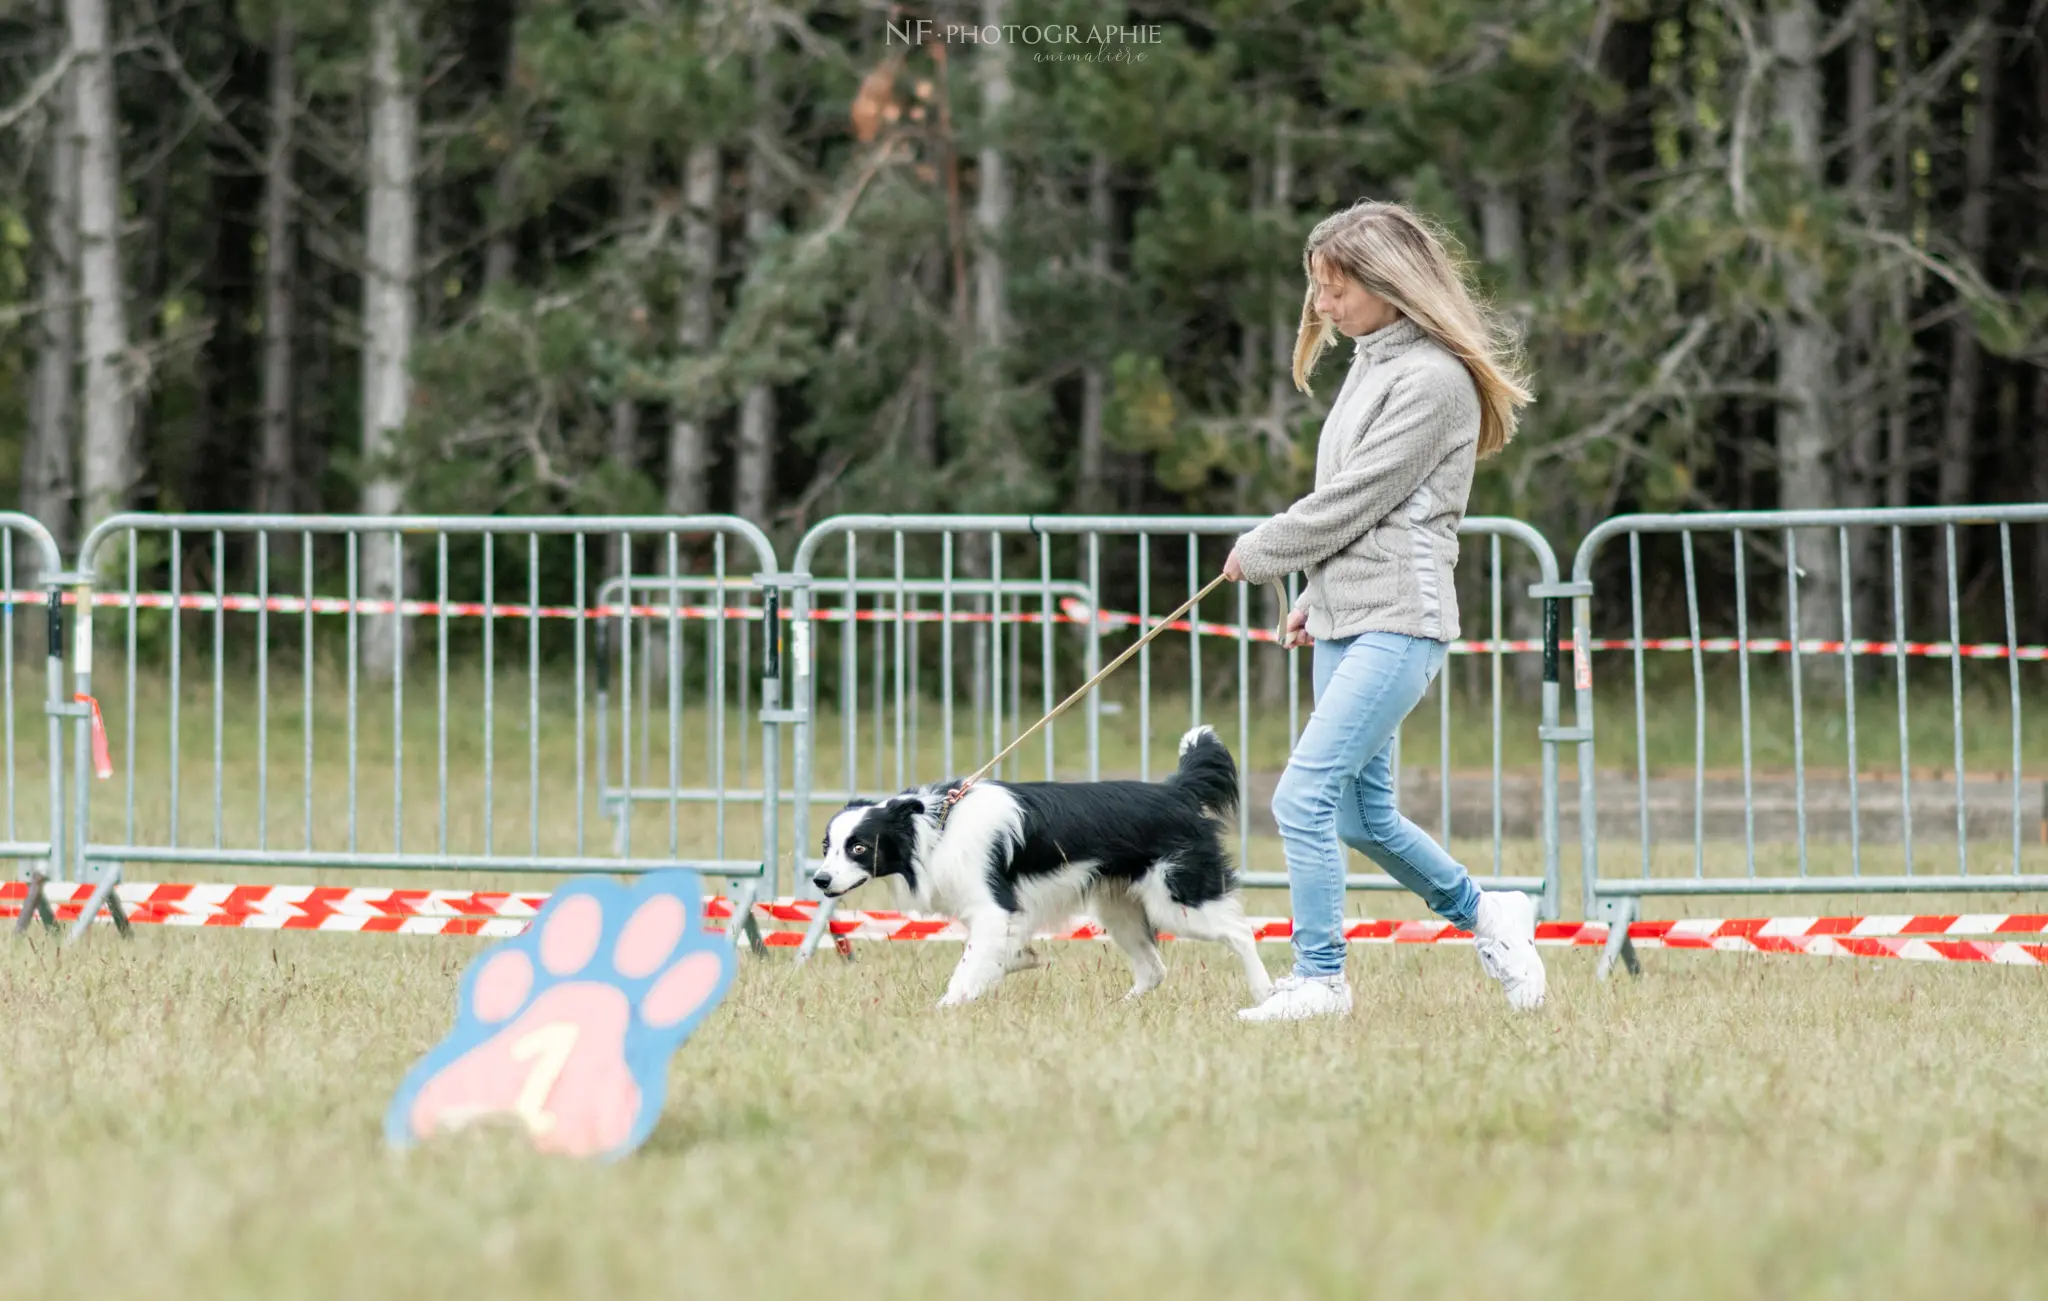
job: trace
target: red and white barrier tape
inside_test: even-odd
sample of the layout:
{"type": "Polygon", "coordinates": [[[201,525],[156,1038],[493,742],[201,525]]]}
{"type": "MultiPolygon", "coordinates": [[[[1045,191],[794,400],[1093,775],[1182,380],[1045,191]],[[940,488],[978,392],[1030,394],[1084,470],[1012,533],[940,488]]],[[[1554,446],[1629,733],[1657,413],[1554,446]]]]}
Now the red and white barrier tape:
{"type": "MultiPolygon", "coordinates": [[[[93,607],[207,612],[345,615],[353,612],[360,615],[397,613],[414,617],[447,616],[473,618],[588,620],[625,617],[666,619],[672,611],[668,605],[604,604],[585,607],[498,602],[407,600],[332,597],[270,596],[231,594],[144,592],[94,592],[93,607]]],[[[1026,610],[998,614],[905,609],[905,622],[934,623],[940,622],[1071,623],[1067,617],[1026,610]]],[[[673,607],[674,616],[681,620],[759,622],[765,614],[761,608],[681,603],[673,607]]],[[[894,622],[893,609],[827,607],[812,610],[812,622],[894,622]]],[[[39,607],[48,603],[43,592],[0,592],[0,602],[39,607]]],[[[76,606],[76,595],[66,591],[61,604],[76,606]]],[[[794,613],[784,608],[780,617],[792,621],[794,613]]],[[[751,585],[734,584],[732,590],[751,590],[751,585]]]]}
{"type": "MultiPolygon", "coordinates": [[[[333,886],[122,883],[116,890],[131,921],[167,925],[504,936],[518,934],[547,901],[548,894],[411,889],[354,888],[333,886]]],[[[44,895],[61,920],[73,918],[91,895],[91,886],[84,883],[47,883],[44,895]]],[[[17,916],[27,893],[24,882],[0,884],[0,915],[17,916]]]]}
{"type": "MultiPolygon", "coordinates": [[[[570,620],[626,617],[702,621],[760,622],[761,608],[706,605],[603,605],[586,607],[485,602],[286,597],[227,594],[94,592],[95,608],[179,609],[190,612],[264,612],[282,614],[367,615],[397,613],[411,617],[437,617],[570,620]]],[[[2048,661],[2048,645],[1855,640],[1848,644],[1851,655],[1870,657],[1962,658],[1980,660],[2048,661]]],[[[1090,606],[1074,597],[1063,597],[1057,614],[1025,609],[1009,612],[904,610],[901,620],[911,623],[1087,624],[1090,606]]],[[[1277,639],[1272,629],[1209,621],[1174,620],[1167,630],[1221,638],[1271,642],[1277,639]]],[[[1544,643],[1533,639],[1466,639],[1451,643],[1452,654],[1539,653],[1544,643]]],[[[829,606],[812,610],[813,623],[894,622],[898,617],[894,609],[829,606]]],[[[1128,612],[1102,610],[1096,621],[1101,628],[1151,628],[1162,621],[1128,612]]],[[[1641,650],[1685,653],[1696,648],[1692,638],[1644,638],[1641,650]]],[[[1746,644],[1751,654],[1788,654],[1794,646],[1787,638],[1749,638],[1746,644]]],[[[1842,655],[1845,644],[1839,640],[1801,639],[1797,648],[1802,655],[1842,655]]],[[[1739,653],[1745,643],[1734,637],[1701,638],[1696,646],[1705,654],[1739,653]]],[[[1588,643],[1592,651],[1629,651],[1638,648],[1633,638],[1595,638],[1588,643]]],[[[40,591],[0,592],[0,602],[42,606],[46,596],[40,591]]],[[[1561,638],[1560,651],[1574,650],[1574,640],[1561,638]]],[[[66,592],[64,604],[75,604],[75,595],[66,592]]],[[[782,619],[794,619],[793,611],[783,610],[782,619]]]]}
{"type": "MultiPolygon", "coordinates": [[[[116,891],[131,921],[160,925],[505,937],[521,933],[546,902],[546,893],[332,887],[132,883],[116,891]]],[[[2048,914],[1982,914],[1978,915],[1895,915],[1648,921],[1631,924],[1631,939],[1639,946],[2048,966],[2048,945],[1995,937],[2048,935],[2048,914]]],[[[833,936],[854,940],[963,942],[965,930],[952,919],[885,910],[836,912],[829,928],[833,936]]],[[[1431,944],[1470,942],[1471,934],[1436,920],[1352,919],[1343,928],[1348,943],[1431,944]]],[[[1539,923],[1536,941],[1550,947],[1598,947],[1607,941],[1608,926],[1595,922],[1539,923]]],[[[780,899],[754,905],[760,920],[807,924],[817,913],[815,900],[780,899]]],[[[73,921],[92,892],[87,884],[67,883],[46,886],[46,896],[60,921],[73,921]]],[[[1100,940],[1107,937],[1099,926],[1081,919],[1039,937],[1053,940],[1100,940]]],[[[1286,942],[1293,932],[1289,918],[1253,918],[1255,936],[1263,942],[1286,942]]],[[[0,884],[0,917],[17,916],[25,898],[24,884],[0,884]]],[[[708,918],[730,921],[731,901],[715,895],[705,900],[708,918]]],[[[763,937],[772,947],[796,947],[802,935],[787,929],[763,937]]]]}
{"type": "MultiPolygon", "coordinates": [[[[671,607],[650,605],[536,606],[521,603],[374,599],[365,598],[274,596],[264,597],[248,594],[224,594],[145,592],[132,593],[96,591],[91,602],[95,608],[168,610],[174,608],[189,612],[211,612],[297,614],[308,612],[327,615],[400,613],[409,616],[491,617],[510,619],[590,619],[623,617],[667,618],[671,607]]],[[[673,608],[678,619],[759,621],[764,613],[760,608],[705,605],[679,605],[673,608]]],[[[0,600],[39,607],[47,603],[42,592],[0,592],[0,600]]],[[[829,622],[838,611],[820,610],[813,617],[829,622]]],[[[66,591],[62,604],[75,607],[76,595],[66,591]]]]}

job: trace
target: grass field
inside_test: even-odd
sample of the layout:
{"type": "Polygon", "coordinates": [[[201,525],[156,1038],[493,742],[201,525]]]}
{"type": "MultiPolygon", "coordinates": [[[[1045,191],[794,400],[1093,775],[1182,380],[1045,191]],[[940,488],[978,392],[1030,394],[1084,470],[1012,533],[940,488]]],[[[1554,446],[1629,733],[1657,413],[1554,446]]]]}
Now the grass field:
{"type": "MultiPolygon", "coordinates": [[[[1055,946],[1052,970],[1016,975],[988,1002],[944,1016],[933,1010],[956,946],[863,946],[856,964],[745,958],[731,996],[677,1059],[664,1119],[640,1154],[613,1168],[535,1158],[505,1134],[464,1135],[401,1159],[383,1151],[380,1116],[405,1069],[447,1030],[474,940],[143,929],[123,945],[104,927],[70,950],[41,935],[0,943],[0,1225],[8,1234],[0,1296],[218,1298],[474,1296],[1492,1297],[2034,1297],[2048,1217],[2048,1119],[2039,970],[1652,951],[1643,979],[1594,984],[1592,953],[1551,951],[1552,1000],[1539,1017],[1512,1018],[1466,947],[1353,951],[1357,1014],[1342,1024],[1242,1027],[1233,965],[1206,946],[1168,945],[1169,983],[1141,1005],[1120,1004],[1128,974],[1107,945],[1055,946]]],[[[95,838],[126,839],[131,755],[136,840],[205,844],[240,846],[346,845],[350,834],[345,684],[324,672],[313,691],[314,779],[305,781],[301,683],[275,675],[264,768],[247,674],[224,673],[217,776],[211,671],[186,678],[173,801],[168,692],[144,674],[131,747],[118,669],[102,672],[117,775],[92,793],[95,838]]],[[[578,804],[573,697],[544,677],[531,733],[526,682],[515,672],[497,680],[489,828],[497,852],[573,852],[579,808],[591,853],[606,850],[591,751],[578,804]]],[[[481,691],[468,671],[450,683],[448,846],[476,853],[485,838],[481,691]]],[[[403,846],[429,852],[439,841],[438,737],[432,675],[406,682],[403,846]]],[[[367,851],[394,843],[391,696],[367,690],[358,703],[354,833],[367,851]]],[[[546,888],[555,877],[165,866],[130,869],[129,878],[546,888]]],[[[2039,897],[1657,901],[1653,915],[2039,909],[2039,897]]],[[[650,804],[634,818],[640,853],[717,844],[712,808],[650,804]]],[[[2011,764],[2004,702],[1989,678],[1968,694],[1970,771],[2011,764]]],[[[18,699],[20,837],[39,821],[41,716],[18,699]]],[[[1946,687],[1931,677],[1913,706],[1915,764],[1949,759],[1946,687]]],[[[1691,764],[1690,688],[1652,713],[1660,769],[1691,764]]],[[[855,745],[861,780],[893,781],[893,719],[876,734],[865,696],[855,745]]],[[[1602,767],[1633,763],[1632,702],[1604,696],[1602,767]]],[[[1483,712],[1454,701],[1454,767],[1491,762],[1483,712]]],[[[705,718],[692,704],[678,720],[685,783],[708,779],[705,718]]],[[[1135,710],[1104,718],[1104,768],[1136,770],[1135,710]]],[[[1250,763],[1277,764],[1287,744],[1285,712],[1254,714],[1250,763]]],[[[1710,697],[1710,764],[1726,766],[1738,730],[1725,691],[1710,697]]],[[[820,786],[843,783],[841,719],[819,718],[820,786]]],[[[727,809],[726,853],[759,853],[759,809],[727,809]]],[[[1756,714],[1759,768],[1785,764],[1785,715],[1756,714]]],[[[1187,719],[1186,701],[1156,703],[1154,771],[1187,719]]],[[[1509,711],[1508,767],[1534,762],[1533,715],[1509,711]]],[[[1370,894],[1351,903],[1371,916],[1421,916],[1412,897],[1370,894]]],[[[737,729],[726,734],[729,781],[758,780],[758,731],[743,766],[737,729]]],[[[1602,843],[1604,870],[1636,870],[1633,836],[1602,843]]],[[[937,764],[937,712],[919,715],[920,769],[937,764]]],[[[1077,721],[1058,733],[1063,774],[1086,756],[1077,721]]],[[[1657,874],[1691,871],[1690,845],[1660,844],[1657,874]]],[[[1565,846],[1565,917],[1578,917],[1576,845],[1565,846]]],[[[1505,844],[1506,871],[1537,871],[1535,845],[1505,844]]],[[[1815,844],[1815,873],[1846,871],[1844,847],[1815,844]]],[[[1790,845],[1759,846],[1759,871],[1789,871],[1790,845]]],[[[1895,870],[1896,846],[1865,845],[1867,872],[1895,870]]],[[[1416,743],[1436,762],[1435,713],[1425,702],[1416,743]]],[[[664,715],[645,777],[668,779],[664,715]]],[[[2048,764],[2038,727],[2023,736],[2025,771],[2048,764]]],[[[1714,846],[1713,873],[1739,870],[1740,844],[1714,846]]],[[[1483,869],[1493,846],[1461,839],[1453,851],[1483,869]]],[[[1825,765],[1827,730],[1810,726],[1808,763],[1825,765]]],[[[1286,912],[1284,893],[1259,892],[1253,912],[1286,912]]],[[[2009,848],[1987,842],[1972,864],[2009,862],[2009,848]]],[[[1254,863],[1277,866],[1276,842],[1257,836],[1254,863]]],[[[2048,872],[2048,847],[2028,846],[2026,869],[2048,872]]],[[[1874,721],[1861,762],[1885,761],[1874,721]]],[[[1235,712],[1214,719],[1235,746],[1235,712]]]]}
{"type": "Polygon", "coordinates": [[[1242,986],[1206,946],[1169,945],[1169,982],[1142,1005],[1119,1004],[1127,974],[1108,946],[1057,947],[1052,969],[1014,977],[987,1002],[946,1016],[931,1009],[956,948],[864,948],[857,964],[745,959],[730,998],[677,1058],[664,1119],[640,1153],[611,1168],[534,1157],[504,1133],[464,1134],[399,1159],[381,1148],[381,1113],[403,1072],[451,1023],[456,979],[478,943],[461,939],[149,931],[125,946],[104,931],[61,953],[44,939],[1,944],[0,1217],[9,1244],[0,1294],[11,1297],[1059,1297],[1674,1297],[2034,1297],[2048,1212],[2048,1113],[2038,971],[1666,952],[1642,981],[1594,985],[1591,954],[1551,952],[1552,1004],[1537,1017],[1513,1018],[1466,948],[1353,951],[1357,1012],[1345,1023],[1250,1028],[1231,1019],[1242,986]]]}

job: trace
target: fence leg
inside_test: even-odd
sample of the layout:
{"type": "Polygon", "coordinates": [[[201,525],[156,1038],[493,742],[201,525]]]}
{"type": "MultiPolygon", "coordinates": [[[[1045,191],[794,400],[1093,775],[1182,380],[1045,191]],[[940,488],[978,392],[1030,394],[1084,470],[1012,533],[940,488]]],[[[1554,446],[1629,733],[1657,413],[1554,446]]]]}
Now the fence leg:
{"type": "Polygon", "coordinates": [[[47,877],[46,869],[41,864],[29,867],[26,877],[26,889],[20,910],[13,929],[17,935],[26,931],[32,918],[40,920],[47,931],[55,932],[58,928],[57,920],[45,894],[44,888],[47,877]]]}
{"type": "MultiPolygon", "coordinates": [[[[830,898],[820,899],[820,906],[807,930],[794,960],[799,963],[806,961],[812,956],[819,944],[830,932],[830,923],[836,911],[837,900],[830,898]]],[[[842,957],[849,962],[855,959],[850,945],[840,941],[836,946],[842,957]]]]}
{"type": "Polygon", "coordinates": [[[727,925],[727,940],[737,949],[743,936],[749,948],[757,955],[765,953],[766,946],[753,908],[760,891],[760,882],[753,880],[729,880],[727,884],[732,913],[727,925]]]}
{"type": "Polygon", "coordinates": [[[1640,976],[1641,968],[1637,952],[1629,935],[1629,926],[1639,915],[1639,901],[1633,898],[1601,899],[1596,910],[1609,927],[1606,943],[1596,969],[1596,978],[1604,982],[1611,973],[1615,961],[1618,957],[1632,976],[1640,976]]]}
{"type": "Polygon", "coordinates": [[[45,708],[48,730],[49,830],[50,852],[48,859],[28,863],[25,874],[26,889],[14,929],[17,934],[26,932],[32,917],[41,920],[46,930],[58,931],[58,921],[47,899],[45,884],[51,880],[64,881],[64,839],[65,817],[63,780],[62,715],[74,706],[65,701],[63,691],[65,635],[61,586],[53,580],[46,588],[45,612],[47,636],[47,691],[45,708]]]}
{"type": "MultiPolygon", "coordinates": [[[[757,577],[764,588],[764,650],[761,682],[762,850],[764,872],[758,887],[771,900],[780,895],[779,814],[781,771],[782,668],[781,594],[774,575],[757,577]]],[[[749,912],[748,919],[759,945],[758,925],[749,912]]]]}
{"type": "Polygon", "coordinates": [[[1542,598],[1543,636],[1541,694],[1541,769],[1540,812],[1545,887],[1539,902],[1539,916],[1544,920],[1556,920],[1561,912],[1561,876],[1558,819],[1558,773],[1559,689],[1558,664],[1559,640],[1559,598],[1548,594],[1542,598]]]}
{"type": "Polygon", "coordinates": [[[132,929],[116,891],[122,874],[119,865],[108,863],[100,867],[98,880],[91,895],[73,925],[66,940],[67,945],[77,942],[85,933],[101,908],[105,907],[122,938],[132,938],[132,929]]]}
{"type": "MultiPolygon", "coordinates": [[[[132,928],[116,892],[123,873],[119,863],[103,862],[94,874],[87,856],[90,825],[93,731],[96,709],[92,702],[93,579],[89,571],[63,576],[72,580],[77,612],[73,624],[72,666],[75,689],[71,703],[51,707],[51,712],[73,717],[73,844],[69,847],[81,881],[95,877],[93,890],[66,938],[67,946],[75,943],[85,934],[102,907],[106,908],[123,939],[132,938],[132,928]]],[[[53,846],[58,836],[53,826],[53,846]]],[[[51,609],[62,610],[60,602],[51,609]]]]}
{"type": "MultiPolygon", "coordinates": [[[[1538,582],[1530,585],[1530,596],[1542,601],[1542,718],[1536,727],[1536,736],[1542,740],[1542,898],[1539,917],[1551,923],[1565,912],[1565,876],[1556,820],[1556,748],[1566,743],[1583,747],[1594,736],[1582,697],[1576,727],[1566,727],[1559,720],[1559,638],[1559,622],[1563,614],[1559,601],[1588,596],[1592,585],[1579,582],[1538,582]]],[[[1585,633],[1573,628],[1573,655],[1576,663],[1585,633]]]]}

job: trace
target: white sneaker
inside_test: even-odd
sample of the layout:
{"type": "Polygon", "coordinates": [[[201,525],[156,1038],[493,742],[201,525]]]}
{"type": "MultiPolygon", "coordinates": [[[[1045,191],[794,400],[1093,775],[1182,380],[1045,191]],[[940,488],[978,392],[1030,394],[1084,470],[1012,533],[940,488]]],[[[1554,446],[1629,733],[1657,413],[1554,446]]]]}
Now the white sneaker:
{"type": "Polygon", "coordinates": [[[1546,970],[1534,941],[1535,903],[1529,896],[1517,891],[1494,892],[1482,892],[1475,916],[1475,948],[1484,971],[1503,985],[1509,1005],[1516,1010],[1532,1010],[1543,1005],[1547,986],[1546,970]]]}
{"type": "Polygon", "coordinates": [[[1276,982],[1270,995],[1256,1006],[1239,1010],[1237,1014],[1241,1020],[1256,1022],[1306,1019],[1321,1016],[1349,1015],[1353,1005],[1352,990],[1343,975],[1311,978],[1290,974],[1276,982]]]}

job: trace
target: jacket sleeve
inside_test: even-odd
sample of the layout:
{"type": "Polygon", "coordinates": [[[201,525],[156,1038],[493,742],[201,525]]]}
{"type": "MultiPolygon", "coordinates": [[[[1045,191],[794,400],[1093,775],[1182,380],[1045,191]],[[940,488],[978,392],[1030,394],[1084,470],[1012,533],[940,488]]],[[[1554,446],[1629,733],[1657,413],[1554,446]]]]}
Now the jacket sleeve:
{"type": "Polygon", "coordinates": [[[1239,564],[1247,582],[1264,582],[1314,565],[1344,550],[1410,497],[1450,452],[1476,431],[1479,416],[1476,390],[1462,364],[1431,366],[1397,378],[1376,418],[1363,430],[1331,479],[1276,516],[1241,536],[1236,545],[1239,564]]]}

